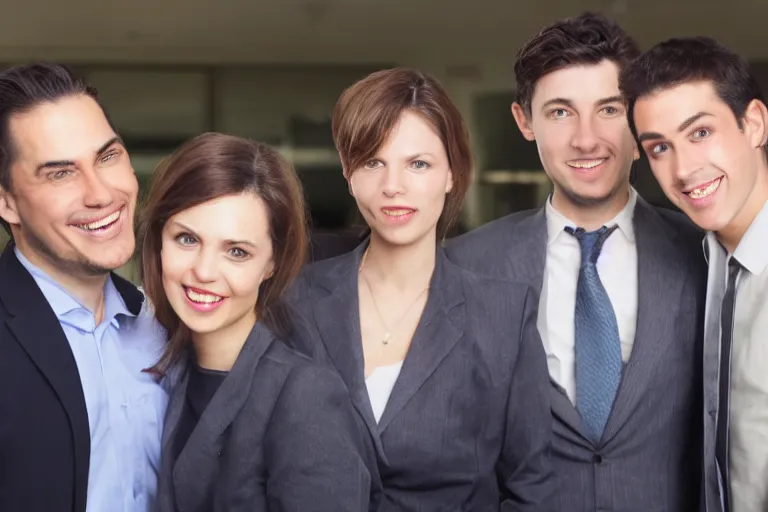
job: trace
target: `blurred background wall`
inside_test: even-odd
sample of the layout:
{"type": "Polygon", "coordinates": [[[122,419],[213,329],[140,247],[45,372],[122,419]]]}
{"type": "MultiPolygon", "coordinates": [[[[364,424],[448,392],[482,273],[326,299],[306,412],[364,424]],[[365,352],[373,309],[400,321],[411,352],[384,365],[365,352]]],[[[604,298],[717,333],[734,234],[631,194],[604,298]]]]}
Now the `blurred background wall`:
{"type": "MultiPolygon", "coordinates": [[[[414,67],[433,74],[446,86],[468,122],[476,155],[477,175],[465,205],[462,227],[467,230],[510,212],[543,204],[551,185],[542,171],[535,145],[522,139],[509,112],[515,89],[513,70],[515,52],[529,38],[552,20],[587,10],[603,12],[618,21],[645,48],[662,39],[678,35],[710,35],[750,58],[764,87],[768,91],[768,40],[765,36],[768,3],[764,0],[699,0],[542,0],[538,3],[509,0],[134,0],[130,2],[7,0],[1,5],[4,29],[0,33],[0,68],[32,60],[54,60],[72,65],[98,88],[127,146],[140,181],[145,184],[159,160],[186,139],[203,131],[220,131],[253,138],[276,145],[293,162],[304,183],[315,229],[332,231],[346,228],[355,220],[355,206],[347,192],[330,133],[330,113],[342,89],[374,70],[399,65],[414,67]]],[[[643,158],[636,170],[636,188],[651,203],[667,205],[643,158]]]]}

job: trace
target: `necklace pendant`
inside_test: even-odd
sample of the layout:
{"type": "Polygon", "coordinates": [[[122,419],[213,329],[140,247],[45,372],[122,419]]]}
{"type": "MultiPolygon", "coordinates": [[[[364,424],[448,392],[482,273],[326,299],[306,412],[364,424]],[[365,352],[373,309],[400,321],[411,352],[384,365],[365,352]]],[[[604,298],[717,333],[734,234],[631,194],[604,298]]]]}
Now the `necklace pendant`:
{"type": "Polygon", "coordinates": [[[389,340],[391,333],[389,332],[387,332],[384,337],[382,341],[382,342],[384,345],[388,345],[389,340]]]}

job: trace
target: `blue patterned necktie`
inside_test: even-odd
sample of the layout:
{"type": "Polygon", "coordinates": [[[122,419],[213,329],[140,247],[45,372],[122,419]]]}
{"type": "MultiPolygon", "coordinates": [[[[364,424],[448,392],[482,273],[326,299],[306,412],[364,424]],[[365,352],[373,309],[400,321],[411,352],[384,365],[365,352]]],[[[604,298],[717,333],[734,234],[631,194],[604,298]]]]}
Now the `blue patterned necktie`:
{"type": "Polygon", "coordinates": [[[582,228],[575,229],[568,227],[564,229],[579,240],[581,251],[581,262],[577,287],[575,312],[576,408],[580,412],[584,426],[593,441],[599,443],[612,408],[619,385],[622,369],[622,361],[620,341],[617,322],[612,305],[598,274],[596,264],[604,242],[618,226],[614,225],[610,229],[604,226],[595,231],[587,232],[582,228]]]}

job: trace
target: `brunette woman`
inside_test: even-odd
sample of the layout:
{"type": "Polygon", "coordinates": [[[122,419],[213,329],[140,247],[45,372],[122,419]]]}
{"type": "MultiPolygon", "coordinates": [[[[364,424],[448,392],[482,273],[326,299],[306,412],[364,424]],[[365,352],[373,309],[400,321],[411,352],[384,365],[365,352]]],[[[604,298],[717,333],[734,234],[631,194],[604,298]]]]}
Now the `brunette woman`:
{"type": "Polygon", "coordinates": [[[152,371],[161,374],[172,372],[179,380],[168,408],[164,432],[158,495],[161,512],[190,511],[368,511],[371,477],[365,463],[365,447],[346,388],[339,377],[288,348],[293,320],[280,299],[306,259],[307,237],[304,205],[298,177],[275,150],[255,142],[219,134],[204,134],[186,143],[157,170],[148,195],[141,232],[143,284],[160,322],[170,333],[166,350],[152,371]]]}

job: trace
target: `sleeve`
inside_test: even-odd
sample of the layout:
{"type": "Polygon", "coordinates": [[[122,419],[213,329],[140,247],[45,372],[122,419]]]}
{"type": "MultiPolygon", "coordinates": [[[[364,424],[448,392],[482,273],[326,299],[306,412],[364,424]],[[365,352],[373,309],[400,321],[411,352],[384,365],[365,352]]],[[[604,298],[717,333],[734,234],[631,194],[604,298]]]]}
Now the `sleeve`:
{"type": "Polygon", "coordinates": [[[519,332],[519,350],[513,371],[507,405],[505,435],[500,460],[497,468],[503,497],[501,510],[507,512],[548,512],[556,509],[556,493],[553,470],[551,466],[551,450],[552,420],[550,404],[549,377],[544,349],[537,328],[537,302],[534,294],[529,287],[525,300],[522,317],[514,315],[515,321],[519,323],[509,332],[519,332]]]}
{"type": "Polygon", "coordinates": [[[289,374],[274,409],[265,441],[268,473],[266,491],[270,512],[364,512],[369,510],[371,498],[372,474],[375,469],[375,458],[371,460],[372,444],[365,443],[371,436],[361,430],[345,385],[339,376],[327,369],[310,364],[298,366],[289,374]]]}

